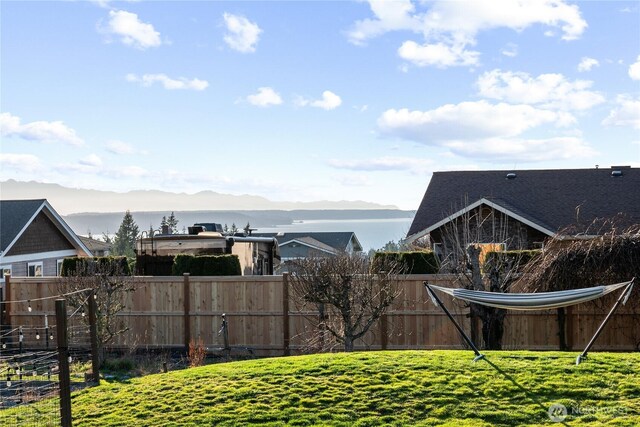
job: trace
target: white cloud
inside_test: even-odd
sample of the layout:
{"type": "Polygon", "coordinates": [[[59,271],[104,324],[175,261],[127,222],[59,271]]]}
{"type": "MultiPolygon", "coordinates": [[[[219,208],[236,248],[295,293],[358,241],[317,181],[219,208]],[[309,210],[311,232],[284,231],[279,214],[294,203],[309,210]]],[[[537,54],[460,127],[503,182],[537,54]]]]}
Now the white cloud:
{"type": "Polygon", "coordinates": [[[133,154],[135,153],[135,149],[129,144],[125,142],[118,140],[111,140],[106,142],[106,147],[107,151],[111,152],[111,153],[120,155],[133,154]]]}
{"type": "Polygon", "coordinates": [[[346,35],[353,44],[362,45],[369,39],[391,31],[408,31],[421,34],[425,40],[421,43],[410,40],[404,42],[398,51],[399,56],[421,66],[436,66],[441,67],[467,65],[477,65],[480,53],[466,49],[476,44],[478,33],[498,28],[507,28],[520,31],[537,24],[560,29],[564,40],[578,39],[588,25],[581,15],[578,6],[566,4],[563,0],[547,0],[531,1],[509,0],[502,1],[488,0],[458,1],[438,0],[430,2],[420,2],[415,4],[408,0],[396,1],[381,1],[371,0],[368,2],[375,18],[356,21],[346,35]],[[417,5],[421,10],[417,11],[417,5]]]}
{"type": "Polygon", "coordinates": [[[443,145],[459,156],[490,160],[494,162],[502,160],[507,161],[532,162],[591,157],[597,154],[592,148],[579,138],[573,137],[558,137],[546,139],[493,138],[465,141],[450,141],[443,145]]]}
{"type": "Polygon", "coordinates": [[[98,155],[94,154],[90,154],[90,155],[80,160],[79,163],[82,165],[89,166],[98,167],[102,166],[102,160],[98,155]]]}
{"type": "Polygon", "coordinates": [[[518,54],[518,47],[516,44],[512,43],[508,43],[501,51],[501,52],[504,56],[511,57],[516,57],[518,54]]]}
{"type": "Polygon", "coordinates": [[[640,80],[640,54],[637,58],[636,62],[630,65],[629,68],[628,73],[631,79],[636,80],[640,80]]]}
{"type": "Polygon", "coordinates": [[[584,72],[589,71],[595,66],[600,66],[599,61],[593,58],[585,57],[583,57],[577,67],[578,72],[584,72]]]}
{"type": "Polygon", "coordinates": [[[569,81],[561,74],[544,74],[534,77],[522,72],[501,71],[496,69],[482,74],[477,81],[480,96],[515,103],[533,104],[545,108],[569,110],[587,110],[605,101],[604,96],[597,92],[588,90],[592,85],[591,81],[581,80],[569,81]]]}
{"type": "Polygon", "coordinates": [[[630,126],[636,129],[640,129],[640,97],[635,99],[629,95],[617,95],[616,102],[617,106],[611,110],[607,118],[602,121],[602,124],[608,126],[630,126]]]}
{"type": "Polygon", "coordinates": [[[270,87],[260,87],[257,93],[247,96],[247,100],[250,104],[261,107],[267,107],[275,105],[279,105],[283,102],[281,97],[275,90],[270,87]]]}
{"type": "Polygon", "coordinates": [[[334,159],[329,160],[328,164],[333,167],[339,169],[345,169],[355,171],[408,171],[414,173],[427,173],[431,172],[434,166],[434,161],[427,159],[419,159],[411,157],[386,157],[367,159],[350,159],[348,160],[334,159]]]}
{"type": "Polygon", "coordinates": [[[342,185],[348,187],[369,187],[373,185],[372,181],[368,175],[360,174],[349,174],[347,175],[342,175],[334,176],[335,180],[342,185]]]}
{"type": "Polygon", "coordinates": [[[47,121],[38,121],[27,123],[23,125],[20,118],[9,113],[0,113],[0,135],[7,137],[16,137],[28,140],[46,142],[64,142],[76,146],[80,146],[84,144],[83,140],[77,136],[76,131],[68,127],[61,121],[45,122],[47,121]]]}
{"type": "Polygon", "coordinates": [[[427,44],[422,45],[412,41],[405,41],[398,50],[398,55],[402,58],[420,67],[431,66],[442,68],[453,66],[469,66],[478,64],[480,53],[476,51],[464,50],[465,44],[448,45],[443,43],[427,44]]]}
{"type": "Polygon", "coordinates": [[[177,79],[173,79],[164,74],[146,74],[138,77],[136,74],[127,74],[125,77],[128,82],[137,82],[142,84],[143,86],[148,87],[157,82],[162,84],[165,89],[170,90],[192,90],[201,91],[206,89],[210,84],[206,81],[195,78],[193,79],[189,79],[181,77],[177,79]]]}
{"type": "Polygon", "coordinates": [[[143,22],[139,19],[137,14],[121,10],[111,10],[109,13],[109,20],[106,28],[101,29],[106,33],[115,35],[120,37],[121,42],[129,46],[142,50],[147,48],[160,46],[162,43],[159,32],[155,30],[152,24],[143,22]]]}
{"type": "Polygon", "coordinates": [[[475,102],[465,102],[458,104],[448,104],[429,111],[410,111],[406,109],[399,110],[391,109],[384,112],[378,119],[378,127],[383,134],[398,137],[432,145],[438,145],[441,141],[463,139],[498,137],[513,137],[533,128],[546,124],[551,124],[557,126],[567,126],[575,123],[575,119],[570,113],[538,109],[528,105],[512,105],[504,103],[492,104],[483,100],[475,102]]]}
{"type": "Polygon", "coordinates": [[[306,99],[302,97],[298,97],[294,102],[297,106],[305,107],[303,106],[310,106],[320,108],[327,110],[332,110],[338,107],[342,104],[341,97],[332,92],[327,90],[322,93],[322,98],[317,100],[312,100],[306,99]]]}
{"type": "Polygon", "coordinates": [[[249,21],[246,17],[227,13],[224,13],[223,16],[228,33],[224,37],[224,41],[233,49],[243,53],[248,53],[255,52],[255,45],[259,42],[259,37],[262,31],[256,23],[249,21]]]}
{"type": "Polygon", "coordinates": [[[26,154],[0,153],[0,164],[3,169],[11,169],[18,170],[22,172],[35,172],[42,169],[42,164],[39,158],[34,155],[26,154]]]}
{"type": "Polygon", "coordinates": [[[445,149],[458,156],[487,159],[498,159],[506,161],[520,161],[525,162],[589,156],[595,152],[578,136],[526,138],[522,136],[525,132],[532,131],[540,132],[545,126],[566,127],[575,123],[575,118],[569,112],[540,109],[529,105],[495,104],[483,101],[444,105],[431,111],[387,110],[378,118],[378,127],[381,134],[390,137],[395,137],[445,149]]]}

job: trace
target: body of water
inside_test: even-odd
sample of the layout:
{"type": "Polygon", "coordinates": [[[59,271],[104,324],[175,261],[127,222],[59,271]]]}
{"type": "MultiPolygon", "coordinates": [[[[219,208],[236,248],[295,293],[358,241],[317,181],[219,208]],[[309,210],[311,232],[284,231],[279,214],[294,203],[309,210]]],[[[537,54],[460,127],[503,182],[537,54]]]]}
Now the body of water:
{"type": "Polygon", "coordinates": [[[365,252],[371,249],[378,249],[384,246],[388,242],[392,240],[396,242],[406,236],[413,218],[392,218],[390,219],[367,219],[345,220],[313,220],[295,221],[294,223],[267,228],[259,228],[256,232],[323,232],[350,231],[354,232],[361,244],[365,252]]]}

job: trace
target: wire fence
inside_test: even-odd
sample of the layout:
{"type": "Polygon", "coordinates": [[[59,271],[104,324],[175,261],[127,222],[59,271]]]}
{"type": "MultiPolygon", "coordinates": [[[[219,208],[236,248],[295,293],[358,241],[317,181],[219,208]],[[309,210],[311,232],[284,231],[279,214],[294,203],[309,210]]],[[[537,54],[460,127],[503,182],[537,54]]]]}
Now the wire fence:
{"type": "MultiPolygon", "coordinates": [[[[87,315],[86,304],[67,314],[65,301],[56,300],[56,316],[43,315],[36,318],[32,324],[10,328],[6,325],[0,325],[0,423],[3,427],[34,426],[51,426],[70,425],[71,420],[70,401],[70,392],[87,386],[93,382],[91,321],[95,322],[95,315],[87,315]],[[60,302],[63,310],[57,310],[60,302]]],[[[11,301],[13,305],[25,301],[11,301]]],[[[90,302],[89,293],[86,303],[90,302]]]]}

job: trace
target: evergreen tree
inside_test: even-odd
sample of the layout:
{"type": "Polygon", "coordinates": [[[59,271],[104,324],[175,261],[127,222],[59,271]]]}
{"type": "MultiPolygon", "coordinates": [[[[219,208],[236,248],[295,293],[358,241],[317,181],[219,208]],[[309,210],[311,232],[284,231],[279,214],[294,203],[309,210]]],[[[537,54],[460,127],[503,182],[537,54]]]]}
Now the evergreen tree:
{"type": "Polygon", "coordinates": [[[175,216],[174,212],[172,211],[170,215],[166,220],[166,225],[168,225],[171,232],[173,234],[177,233],[178,230],[177,225],[179,221],[175,216]]]}
{"type": "Polygon", "coordinates": [[[168,226],[168,224],[166,216],[163,216],[160,224],[160,228],[161,232],[163,230],[165,226],[168,226]]]}
{"type": "Polygon", "coordinates": [[[129,210],[127,210],[124,216],[121,224],[113,240],[113,254],[123,256],[132,257],[136,256],[134,250],[139,233],[139,229],[134,220],[129,210]]]}

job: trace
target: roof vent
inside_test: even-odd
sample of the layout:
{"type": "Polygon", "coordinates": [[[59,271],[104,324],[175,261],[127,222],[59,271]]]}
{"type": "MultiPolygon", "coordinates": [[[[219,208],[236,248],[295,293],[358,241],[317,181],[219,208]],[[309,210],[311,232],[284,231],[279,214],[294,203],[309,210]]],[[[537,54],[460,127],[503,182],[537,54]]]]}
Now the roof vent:
{"type": "Polygon", "coordinates": [[[619,177],[623,175],[622,170],[614,170],[611,172],[611,176],[614,177],[619,177]]]}
{"type": "Polygon", "coordinates": [[[512,180],[516,178],[517,177],[516,173],[512,172],[511,173],[507,173],[506,178],[510,180],[512,180]]]}

